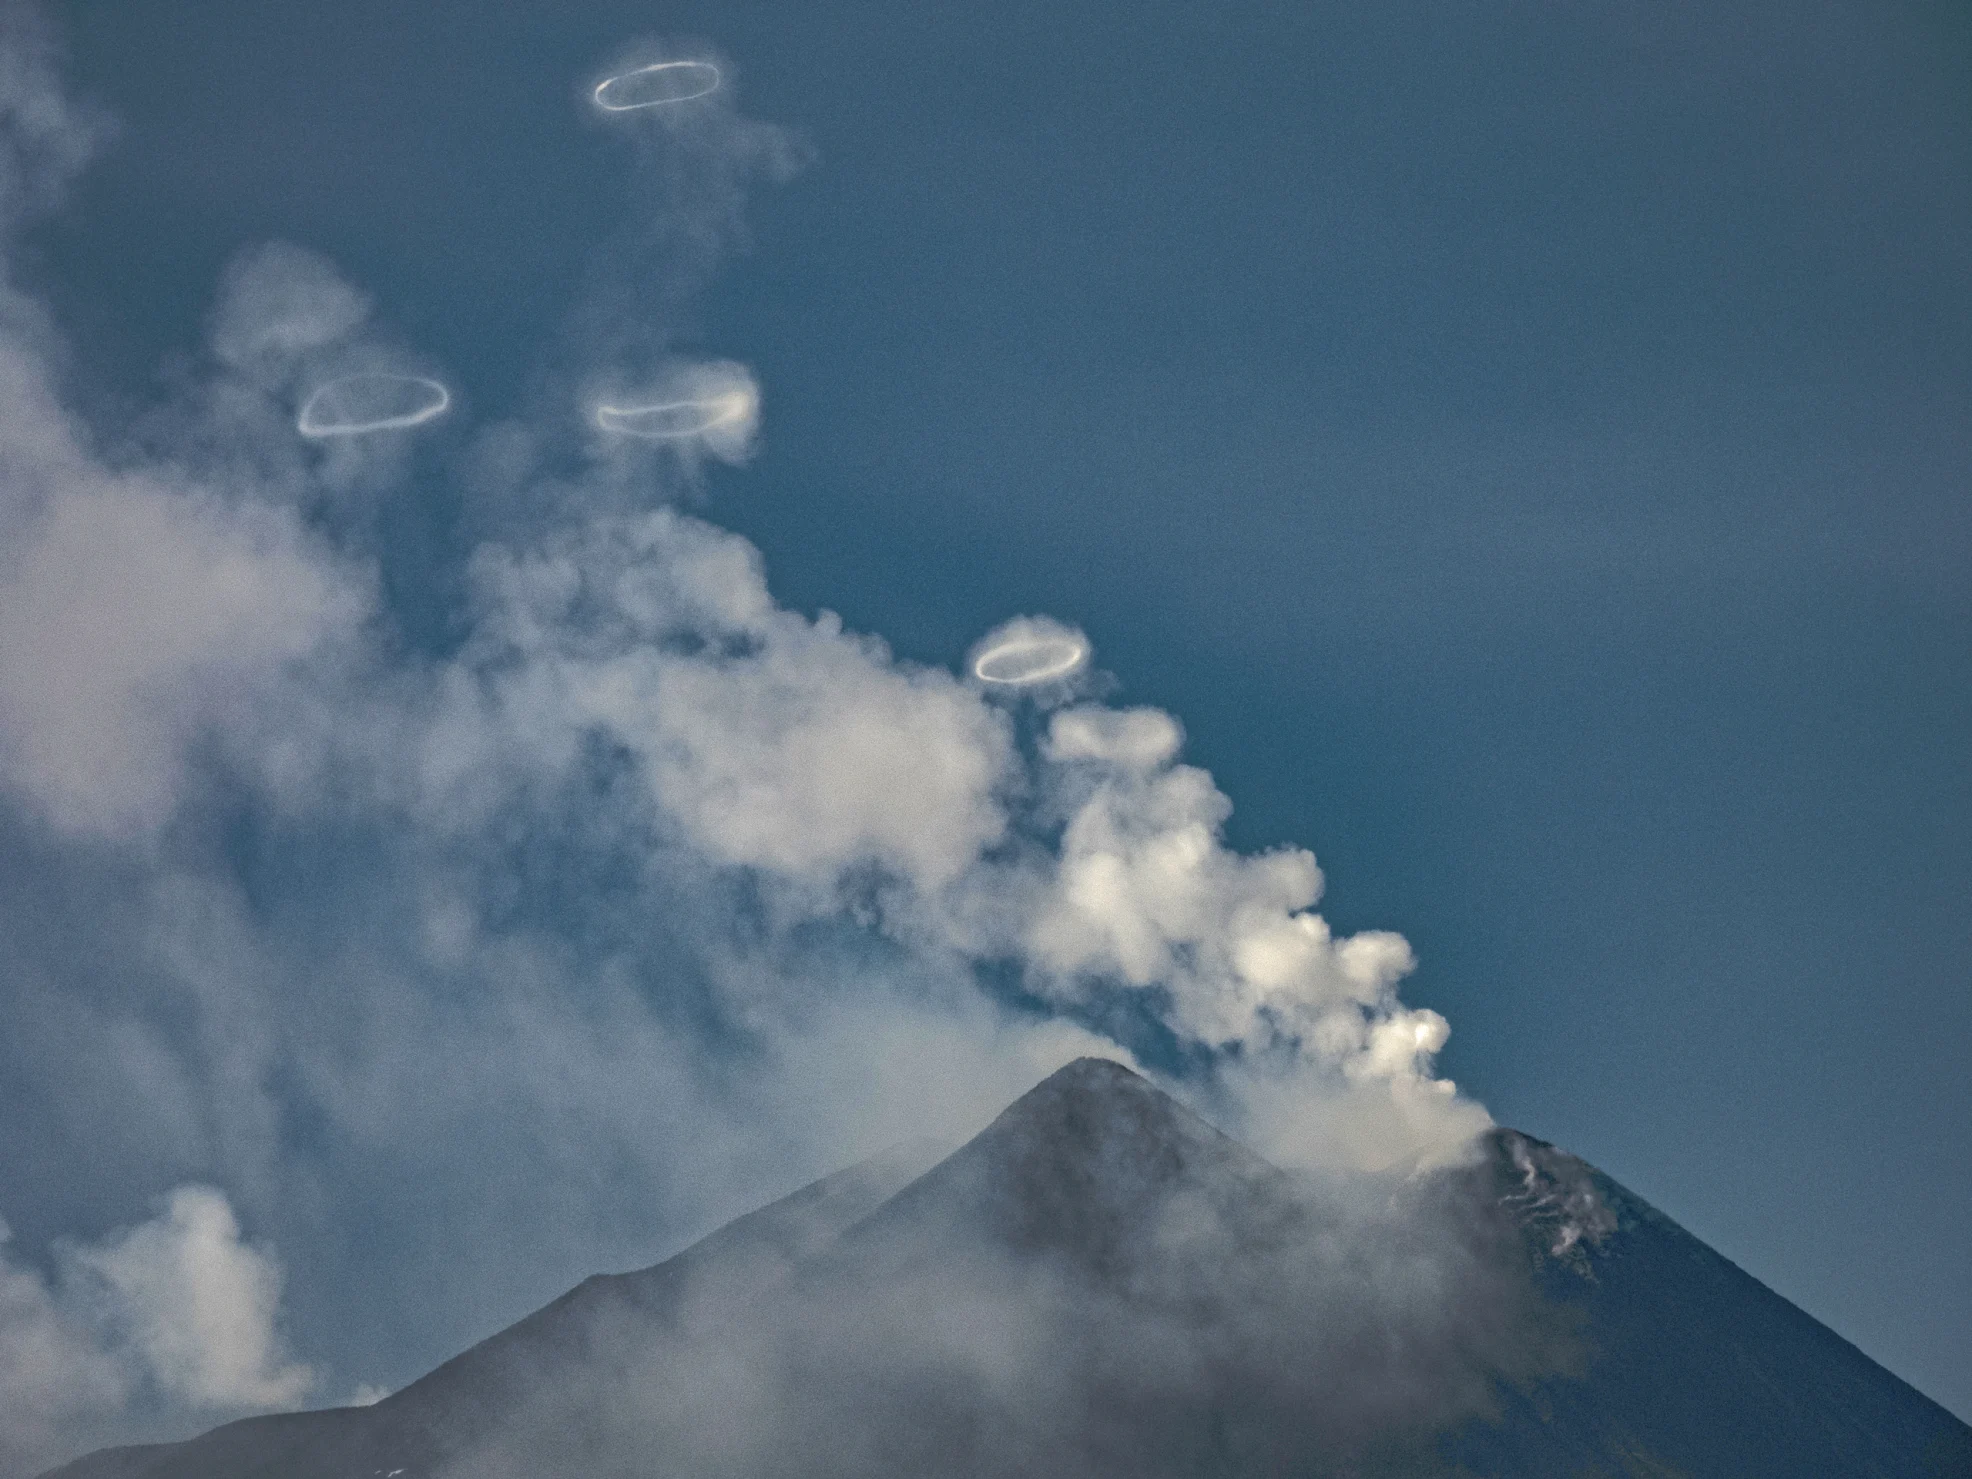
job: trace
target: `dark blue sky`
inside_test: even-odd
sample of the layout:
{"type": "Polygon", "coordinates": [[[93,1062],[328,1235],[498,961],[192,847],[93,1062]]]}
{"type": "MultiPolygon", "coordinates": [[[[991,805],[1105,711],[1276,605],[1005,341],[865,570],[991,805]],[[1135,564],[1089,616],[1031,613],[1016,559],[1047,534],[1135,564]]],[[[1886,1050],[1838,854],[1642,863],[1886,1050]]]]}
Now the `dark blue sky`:
{"type": "Polygon", "coordinates": [[[904,656],[949,663],[1007,614],[1039,609],[1083,625],[1129,700],[1169,707],[1235,804],[1234,839],[1314,847],[1338,926],[1403,930],[1424,962],[1405,995],[1452,1020],[1446,1070],[1504,1121],[1582,1153],[1959,1414],[1972,1416],[1972,1083],[1972,86],[1972,12],[1952,3],[1706,6],[756,3],[70,3],[60,7],[75,82],[121,118],[121,134],[27,259],[75,343],[75,391],[103,415],[198,342],[220,267],[242,244],[279,236],[327,253],[492,417],[529,405],[545,360],[576,355],[568,318],[621,211],[621,162],[582,120],[575,85],[628,35],[705,38],[735,62],[746,111],[800,131],[815,160],[752,206],[752,245],[698,305],[688,347],[753,364],[765,393],[762,455],[712,479],[707,513],[761,546],[779,599],[884,634],[904,656]]]}

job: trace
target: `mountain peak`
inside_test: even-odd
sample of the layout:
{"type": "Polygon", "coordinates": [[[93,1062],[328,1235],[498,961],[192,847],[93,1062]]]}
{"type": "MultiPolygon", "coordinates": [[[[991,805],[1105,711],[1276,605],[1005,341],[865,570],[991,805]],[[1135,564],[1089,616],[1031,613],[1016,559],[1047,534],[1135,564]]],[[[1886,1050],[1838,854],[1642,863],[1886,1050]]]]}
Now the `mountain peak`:
{"type": "Polygon", "coordinates": [[[1056,1083],[1082,1085],[1092,1087],[1133,1085],[1150,1088],[1147,1080],[1123,1063],[1111,1058],[1085,1055],[1071,1061],[1048,1076],[1037,1088],[1056,1083]]]}
{"type": "Polygon", "coordinates": [[[1054,1128],[1118,1132],[1133,1124],[1142,1127],[1152,1125],[1186,1139],[1199,1135],[1233,1144],[1169,1095],[1124,1064],[1107,1058],[1081,1057],[1056,1070],[1007,1107],[980,1138],[1028,1121],[1045,1120],[1054,1128]]]}
{"type": "Polygon", "coordinates": [[[1182,1105],[1126,1065],[1107,1059],[1084,1056],[1058,1069],[1008,1106],[980,1136],[998,1142],[1033,1128],[1070,1136],[1071,1146],[1091,1152],[1118,1135],[1135,1140],[1147,1135],[1155,1141],[1218,1135],[1182,1105]]]}
{"type": "Polygon", "coordinates": [[[983,1236],[1009,1250],[1053,1253],[1094,1270],[1114,1267],[1129,1246],[1157,1227],[1166,1204],[1180,1192],[1198,1206],[1234,1212],[1262,1186],[1279,1184],[1284,1174],[1225,1135],[1131,1069],[1112,1060],[1084,1057],[1063,1066],[1020,1097],[974,1138],[900,1194],[872,1219],[864,1234],[872,1243],[906,1226],[942,1225],[954,1238],[983,1236]]]}

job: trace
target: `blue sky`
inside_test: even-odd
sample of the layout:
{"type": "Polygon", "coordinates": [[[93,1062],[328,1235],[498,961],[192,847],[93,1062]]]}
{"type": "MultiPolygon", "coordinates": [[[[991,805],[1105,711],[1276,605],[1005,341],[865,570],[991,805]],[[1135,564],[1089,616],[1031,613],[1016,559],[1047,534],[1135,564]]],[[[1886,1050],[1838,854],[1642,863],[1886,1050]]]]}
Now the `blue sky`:
{"type": "MultiPolygon", "coordinates": [[[[18,229],[11,270],[59,324],[58,392],[105,447],[159,403],[211,405],[214,299],[241,249],[275,239],[317,252],[374,302],[390,345],[460,391],[443,429],[347,487],[393,490],[307,514],[337,551],[380,572],[375,620],[405,663],[446,660],[473,631],[472,556],[532,494],[497,472],[500,426],[546,427],[602,359],[743,360],[762,390],[758,446],[743,466],[711,458],[670,496],[759,548],[776,601],[883,637],[900,660],[961,670],[971,643],[1010,615],[1042,611],[1089,634],[1113,705],[1168,709],[1231,804],[1234,848],[1312,847],[1335,931],[1399,930],[1421,962],[1400,995],[1452,1024],[1436,1067],[1500,1120],[1583,1154],[1961,1416],[1972,1415],[1971,1126],[1972,794],[1972,292],[1972,22],[1947,4],[1708,7],[906,4],[162,5],[74,1],[55,10],[72,90],[118,120],[59,208],[18,229]],[[769,147],[735,132],[702,178],[683,135],[629,147],[583,109],[582,84],[634,40],[724,57],[742,113],[791,131],[769,147]],[[750,186],[739,233],[718,192],[750,186]]],[[[216,1186],[287,1270],[292,1360],[391,1386],[608,1259],[636,1263],[841,1146],[788,1141],[785,1108],[735,1114],[720,1173],[623,1125],[568,1173],[637,1185],[548,1248],[511,1205],[543,1189],[447,1161],[444,1178],[363,1148],[391,1135],[310,1082],[310,1058],[276,1053],[250,1070],[276,1124],[255,1160],[213,1131],[192,1151],[125,1134],[81,1190],[58,1185],[99,1084],[5,1067],[0,1215],[59,1294],[62,1248],[109,1249],[181,1182],[216,1186]],[[335,1283],[477,1232],[490,1268],[421,1329],[362,1333],[335,1313],[335,1283]]],[[[379,812],[271,806],[223,755],[162,842],[77,840],[18,795],[0,823],[8,918],[38,920],[33,966],[64,992],[128,967],[85,903],[192,877],[234,901],[253,958],[334,980],[384,907],[360,885],[411,852],[379,812]]],[[[460,868],[572,961],[669,959],[643,883],[612,893],[631,844],[533,792],[532,822],[477,836],[460,868]]],[[[731,1024],[705,964],[678,967],[667,1011],[716,1020],[690,1051],[716,1058],[731,1024]]],[[[697,873],[663,882],[673,919],[737,904],[697,873]]],[[[638,467],[577,474],[573,435],[535,460],[633,499],[638,467]]],[[[190,467],[183,426],[166,415],[144,445],[190,467]]],[[[905,969],[801,935],[834,969],[905,969]]],[[[981,1100],[1017,1076],[1018,1053],[967,1080],[981,1100]]],[[[340,1052],[332,999],[310,1051],[340,1052]]]]}

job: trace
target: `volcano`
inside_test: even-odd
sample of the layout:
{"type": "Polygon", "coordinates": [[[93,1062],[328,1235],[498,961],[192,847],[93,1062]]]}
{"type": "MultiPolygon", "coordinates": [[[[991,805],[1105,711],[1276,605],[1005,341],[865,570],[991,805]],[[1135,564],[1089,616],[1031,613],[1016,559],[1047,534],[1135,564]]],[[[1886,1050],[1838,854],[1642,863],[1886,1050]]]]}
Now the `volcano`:
{"type": "Polygon", "coordinates": [[[635,1273],[597,1276],[373,1406],[249,1418],[183,1443],[107,1449],[57,1469],[45,1479],[307,1479],[911,1475],[1930,1476],[1972,1475],[1972,1430],[1582,1160],[1512,1130],[1489,1131],[1462,1164],[1406,1174],[1314,1180],[1270,1165],[1119,1064],[1086,1058],[1059,1070],[941,1161],[899,1152],[846,1169],[728,1225],[671,1259],[635,1273]]]}

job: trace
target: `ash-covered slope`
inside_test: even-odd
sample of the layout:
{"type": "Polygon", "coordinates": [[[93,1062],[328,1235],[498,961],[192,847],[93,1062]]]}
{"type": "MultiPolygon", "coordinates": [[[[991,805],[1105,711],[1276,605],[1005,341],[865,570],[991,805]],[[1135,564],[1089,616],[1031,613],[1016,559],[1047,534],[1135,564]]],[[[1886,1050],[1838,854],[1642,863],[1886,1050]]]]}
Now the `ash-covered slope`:
{"type": "Polygon", "coordinates": [[[375,1406],[237,1422],[185,1444],[106,1451],[55,1472],[66,1479],[512,1479],[547,1473],[734,1476],[923,1475],[1934,1475],[1972,1474],[1972,1431],[1584,1163],[1512,1131],[1489,1135],[1474,1165],[1422,1178],[1310,1184],[1268,1165],[1118,1065],[1083,1059],[1047,1079],[965,1146],[913,1181],[894,1163],[859,1166],[740,1220],[673,1259],[639,1273],[593,1280],[375,1406]]]}

